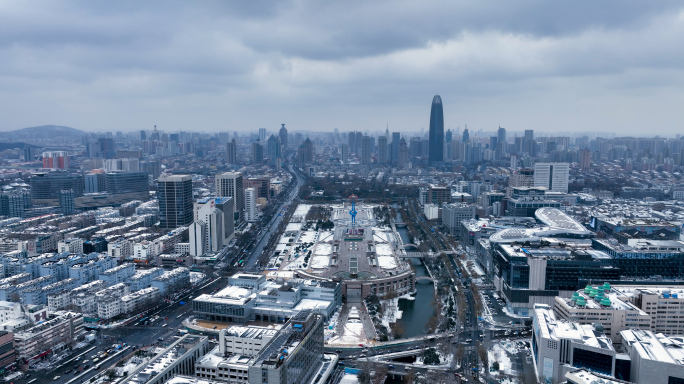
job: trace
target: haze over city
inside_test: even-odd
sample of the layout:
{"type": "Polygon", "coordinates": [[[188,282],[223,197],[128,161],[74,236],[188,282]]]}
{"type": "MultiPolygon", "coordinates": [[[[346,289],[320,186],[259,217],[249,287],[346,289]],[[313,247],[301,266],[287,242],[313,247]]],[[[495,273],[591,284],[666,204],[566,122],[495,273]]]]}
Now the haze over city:
{"type": "Polygon", "coordinates": [[[682,133],[684,9],[682,2],[622,2],[308,1],[206,2],[156,1],[7,1],[0,7],[0,383],[25,384],[684,384],[684,137],[682,133]]]}
{"type": "Polygon", "coordinates": [[[3,106],[0,131],[49,124],[64,125],[88,131],[151,129],[155,124],[169,131],[178,130],[216,132],[224,130],[248,131],[288,121],[292,129],[305,131],[340,130],[381,131],[388,123],[391,130],[406,132],[428,128],[426,99],[438,93],[444,99],[445,128],[492,131],[501,125],[514,132],[532,128],[538,132],[602,132],[629,135],[659,134],[673,137],[682,126],[684,15],[681,2],[578,2],[568,3],[525,1],[512,3],[449,1],[412,2],[398,1],[320,3],[307,1],[285,2],[175,2],[5,1],[0,4],[0,73],[0,102],[3,106]]]}

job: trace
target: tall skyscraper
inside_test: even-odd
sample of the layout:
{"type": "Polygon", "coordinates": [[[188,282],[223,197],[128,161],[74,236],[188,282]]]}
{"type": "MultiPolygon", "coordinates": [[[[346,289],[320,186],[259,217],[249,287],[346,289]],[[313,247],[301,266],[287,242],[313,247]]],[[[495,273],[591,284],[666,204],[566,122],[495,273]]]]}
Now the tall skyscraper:
{"type": "Polygon", "coordinates": [[[524,132],[523,145],[523,152],[533,156],[535,155],[535,150],[534,131],[532,130],[525,130],[524,132]]]}
{"type": "Polygon", "coordinates": [[[267,132],[266,128],[259,128],[258,134],[259,136],[259,140],[262,142],[266,141],[266,138],[267,132]]]}
{"type": "Polygon", "coordinates": [[[175,228],[191,224],[193,219],[192,179],[190,175],[161,175],[158,180],[158,197],[160,217],[160,226],[163,228],[175,228]]]}
{"type": "Polygon", "coordinates": [[[497,142],[503,142],[505,143],[507,139],[506,134],[507,136],[506,130],[505,128],[499,127],[497,133],[497,142]]]}
{"type": "Polygon", "coordinates": [[[280,142],[281,142],[283,152],[284,151],[286,151],[288,147],[288,131],[285,127],[285,124],[281,124],[281,127],[279,131],[280,142]]]}
{"type": "Polygon", "coordinates": [[[550,191],[568,193],[569,167],[569,163],[535,163],[534,168],[534,187],[545,187],[550,191]]]}
{"type": "Polygon", "coordinates": [[[392,135],[391,154],[390,152],[391,157],[391,161],[392,163],[396,163],[398,159],[398,155],[400,144],[401,139],[401,135],[400,132],[393,132],[392,135]]]}
{"type": "Polygon", "coordinates": [[[260,140],[255,141],[257,142],[252,143],[252,163],[262,163],[263,161],[263,147],[260,140]]]}
{"type": "Polygon", "coordinates": [[[469,132],[467,128],[465,128],[462,135],[462,140],[465,144],[466,143],[470,140],[470,137],[469,132]]]}
{"type": "Polygon", "coordinates": [[[444,126],[443,109],[441,97],[439,95],[435,95],[432,102],[430,118],[429,135],[429,162],[431,163],[443,161],[444,145],[444,126]]]}
{"type": "Polygon", "coordinates": [[[276,135],[271,135],[268,140],[267,145],[267,149],[271,162],[275,166],[277,159],[281,157],[281,149],[280,138],[275,136],[276,135]]]}
{"type": "Polygon", "coordinates": [[[407,166],[408,162],[408,157],[409,150],[408,152],[408,147],[405,140],[403,138],[400,140],[399,147],[397,157],[397,167],[401,169],[405,168],[407,166]]]}
{"type": "Polygon", "coordinates": [[[356,136],[355,132],[349,132],[348,135],[348,145],[349,153],[356,153],[356,136]]]}
{"type": "Polygon", "coordinates": [[[371,153],[371,141],[369,136],[367,135],[363,135],[361,139],[361,164],[364,165],[370,165],[371,153]]]}
{"type": "Polygon", "coordinates": [[[348,162],[349,152],[349,148],[348,144],[344,143],[340,144],[340,160],[342,163],[346,163],[348,162]]]}
{"type": "Polygon", "coordinates": [[[246,221],[251,222],[255,222],[257,217],[256,212],[256,192],[254,188],[246,188],[245,191],[245,217],[246,221]]]}
{"type": "Polygon", "coordinates": [[[216,185],[215,189],[218,196],[223,197],[232,197],[233,205],[234,220],[236,223],[241,221],[242,216],[243,218],[244,201],[243,176],[241,172],[226,172],[215,176],[215,181],[216,185]]]}
{"type": "Polygon", "coordinates": [[[449,143],[452,141],[453,137],[452,138],[453,134],[452,131],[449,129],[448,129],[445,135],[445,140],[448,144],[449,143]]]}
{"type": "Polygon", "coordinates": [[[233,165],[237,164],[237,148],[235,138],[233,138],[230,142],[226,143],[227,161],[228,163],[233,165]]]}
{"type": "Polygon", "coordinates": [[[381,164],[387,164],[388,156],[388,152],[387,137],[385,136],[381,136],[379,137],[378,138],[378,163],[381,164]]]}
{"type": "Polygon", "coordinates": [[[591,152],[589,149],[585,148],[579,151],[580,159],[580,169],[585,170],[589,169],[591,166],[591,152]]]}

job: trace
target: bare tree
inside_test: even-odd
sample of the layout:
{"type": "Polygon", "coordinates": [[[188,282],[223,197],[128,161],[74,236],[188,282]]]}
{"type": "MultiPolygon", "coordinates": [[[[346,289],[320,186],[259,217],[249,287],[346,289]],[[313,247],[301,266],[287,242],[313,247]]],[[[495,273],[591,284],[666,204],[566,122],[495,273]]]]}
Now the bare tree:
{"type": "Polygon", "coordinates": [[[488,355],[487,350],[483,343],[478,341],[477,350],[478,356],[480,360],[481,361],[485,371],[488,370],[489,366],[488,355]]]}

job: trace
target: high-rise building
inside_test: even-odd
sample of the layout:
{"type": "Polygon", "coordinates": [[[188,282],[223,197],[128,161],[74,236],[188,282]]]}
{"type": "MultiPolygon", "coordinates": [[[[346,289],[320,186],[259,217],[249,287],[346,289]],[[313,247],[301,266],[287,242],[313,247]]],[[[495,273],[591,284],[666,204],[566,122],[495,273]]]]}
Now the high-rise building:
{"type": "Polygon", "coordinates": [[[585,170],[589,169],[591,166],[591,152],[590,150],[585,148],[586,149],[582,149],[579,151],[580,159],[580,169],[585,170]]]}
{"type": "Polygon", "coordinates": [[[30,147],[26,147],[23,149],[23,153],[24,161],[28,162],[36,160],[35,159],[36,152],[35,148],[30,147]]]}
{"type": "Polygon", "coordinates": [[[98,141],[100,152],[105,158],[114,158],[116,154],[114,139],[112,138],[99,138],[98,141]]]}
{"type": "Polygon", "coordinates": [[[399,143],[398,153],[397,160],[397,167],[401,169],[406,168],[408,164],[408,147],[405,140],[402,138],[399,143]]]}
{"type": "Polygon", "coordinates": [[[435,95],[432,102],[430,118],[429,135],[429,162],[431,163],[443,161],[444,145],[444,126],[443,109],[441,97],[439,95],[435,95]]]}
{"type": "Polygon", "coordinates": [[[122,158],[118,159],[104,159],[104,168],[105,172],[121,171],[136,172],[140,172],[140,162],[138,158],[122,158]]]}
{"type": "Polygon", "coordinates": [[[308,137],[304,141],[300,146],[298,150],[298,160],[300,164],[304,164],[309,163],[313,161],[313,152],[314,154],[313,144],[308,137]]]}
{"type": "Polygon", "coordinates": [[[499,127],[497,133],[497,142],[503,142],[505,143],[507,139],[507,133],[505,128],[499,127]]]}
{"type": "Polygon", "coordinates": [[[60,199],[59,197],[61,213],[64,215],[71,215],[75,213],[75,203],[74,194],[72,190],[61,190],[60,193],[60,199]]]}
{"type": "Polygon", "coordinates": [[[348,135],[348,145],[349,153],[356,153],[356,137],[355,132],[349,132],[348,135]]]}
{"type": "Polygon", "coordinates": [[[535,163],[534,168],[534,187],[544,187],[551,191],[567,193],[568,191],[569,169],[569,163],[535,163]]]}
{"type": "Polygon", "coordinates": [[[260,140],[255,141],[257,142],[252,143],[252,163],[256,163],[256,164],[264,162],[263,161],[263,147],[260,140]]]}
{"type": "Polygon", "coordinates": [[[193,212],[192,177],[189,175],[161,175],[158,180],[158,190],[157,195],[159,203],[160,225],[163,228],[175,228],[188,225],[193,222],[193,212]]]}
{"type": "Polygon", "coordinates": [[[266,128],[259,128],[258,135],[260,141],[262,142],[266,141],[266,138],[267,132],[266,128]]]}
{"type": "Polygon", "coordinates": [[[453,137],[453,131],[452,133],[451,129],[448,129],[445,134],[445,140],[448,144],[449,143],[452,141],[453,137]]]}
{"type": "MultiPolygon", "coordinates": [[[[400,144],[401,140],[401,136],[400,132],[393,132],[392,135],[392,139],[391,150],[390,155],[392,164],[397,163],[400,144]]],[[[408,152],[407,155],[408,157],[408,152]]]]}
{"type": "Polygon", "coordinates": [[[361,164],[364,165],[370,165],[371,155],[371,141],[369,136],[368,135],[364,135],[361,139],[361,164]]]}
{"type": "Polygon", "coordinates": [[[32,207],[30,192],[23,190],[0,193],[0,215],[5,216],[22,218],[27,210],[32,207]]]}
{"type": "Polygon", "coordinates": [[[286,151],[288,147],[288,131],[285,127],[285,124],[281,124],[281,127],[279,131],[280,143],[281,141],[283,151],[286,151]]]}
{"type": "Polygon", "coordinates": [[[467,128],[465,128],[462,135],[462,140],[465,144],[466,143],[470,140],[470,137],[469,132],[467,128]]]}
{"type": "Polygon", "coordinates": [[[381,136],[379,137],[378,138],[378,163],[381,164],[387,164],[388,160],[388,148],[387,137],[385,136],[381,136]]]}
{"type": "Polygon", "coordinates": [[[243,214],[244,206],[243,176],[241,172],[227,172],[217,175],[215,178],[216,187],[215,188],[217,195],[221,197],[232,197],[234,206],[233,209],[235,223],[240,222],[243,214]]]}
{"type": "Polygon", "coordinates": [[[231,141],[226,144],[227,160],[228,164],[232,164],[233,165],[237,164],[237,148],[235,139],[233,138],[231,141]]]}
{"type": "Polygon", "coordinates": [[[229,243],[233,236],[234,230],[233,201],[231,197],[212,197],[208,198],[203,198],[194,204],[194,222],[190,230],[191,239],[190,240],[191,253],[194,252],[200,255],[204,253],[219,252],[223,247],[229,243]]]}
{"type": "Polygon", "coordinates": [[[363,135],[363,134],[364,133],[356,131],[358,132],[355,132],[355,142],[356,154],[359,155],[361,154],[361,143],[363,135]]]}
{"type": "Polygon", "coordinates": [[[245,217],[246,221],[251,222],[255,222],[257,218],[256,212],[256,192],[254,188],[247,188],[245,191],[245,217]]]}
{"type": "Polygon", "coordinates": [[[340,160],[342,163],[346,163],[348,162],[349,154],[349,145],[345,143],[341,143],[343,144],[340,144],[340,160]]]}
{"type": "Polygon", "coordinates": [[[525,130],[524,132],[523,145],[523,152],[528,154],[529,155],[534,156],[535,154],[535,150],[534,131],[532,130],[525,130]]]}
{"type": "Polygon", "coordinates": [[[50,151],[48,152],[43,152],[43,168],[60,169],[69,169],[69,159],[67,151],[50,151]]]}
{"type": "Polygon", "coordinates": [[[271,164],[275,165],[277,159],[281,157],[281,146],[279,138],[274,135],[271,135],[268,140],[267,145],[267,150],[269,158],[270,158],[271,164]]]}
{"type": "Polygon", "coordinates": [[[249,178],[243,180],[243,185],[244,189],[250,188],[254,188],[256,195],[256,199],[263,198],[269,200],[270,198],[270,177],[261,177],[259,178],[249,178]]]}

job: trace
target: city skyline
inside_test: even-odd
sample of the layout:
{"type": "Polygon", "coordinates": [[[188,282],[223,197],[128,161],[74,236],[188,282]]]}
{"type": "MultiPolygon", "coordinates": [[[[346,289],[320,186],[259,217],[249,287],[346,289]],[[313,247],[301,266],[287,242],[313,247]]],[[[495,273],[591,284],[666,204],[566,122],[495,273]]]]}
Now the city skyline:
{"type": "Polygon", "coordinates": [[[438,93],[453,106],[444,115],[445,129],[491,130],[500,125],[512,131],[534,130],[538,132],[605,131],[635,136],[647,129],[669,137],[677,133],[682,116],[680,85],[684,79],[679,53],[684,27],[681,4],[671,2],[643,5],[518,3],[502,5],[441,3],[423,4],[361,4],[351,8],[334,4],[318,7],[292,3],[263,5],[204,4],[202,8],[180,3],[159,12],[158,3],[123,5],[50,1],[37,8],[20,2],[3,4],[2,41],[8,60],[3,61],[0,100],[6,108],[0,131],[50,124],[66,125],[89,131],[131,131],[158,125],[169,130],[248,131],[286,120],[294,130],[364,130],[389,124],[397,132],[428,129],[424,100],[438,93]]]}

